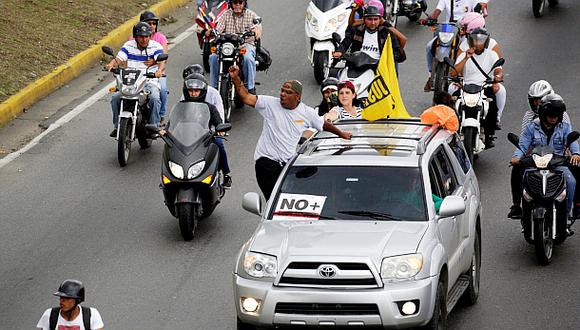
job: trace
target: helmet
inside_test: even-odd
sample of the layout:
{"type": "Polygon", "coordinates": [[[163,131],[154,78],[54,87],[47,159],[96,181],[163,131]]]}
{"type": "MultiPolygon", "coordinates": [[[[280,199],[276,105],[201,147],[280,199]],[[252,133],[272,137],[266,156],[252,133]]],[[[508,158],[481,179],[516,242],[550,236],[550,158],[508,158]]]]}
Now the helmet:
{"type": "Polygon", "coordinates": [[[72,279],[68,279],[63,281],[59,287],[57,292],[53,293],[56,296],[67,298],[73,298],[77,300],[77,304],[83,302],[85,299],[85,289],[81,281],[76,280],[72,279]]]}
{"type": "Polygon", "coordinates": [[[467,12],[459,22],[461,26],[463,26],[464,29],[466,33],[470,33],[477,28],[484,28],[485,26],[485,18],[481,14],[474,12],[467,12]]]}
{"type": "MultiPolygon", "coordinates": [[[[229,8],[233,8],[233,0],[228,0],[228,6],[229,8]]],[[[244,10],[246,9],[248,4],[247,5],[247,0],[243,0],[244,2],[244,10]]]]}
{"type": "Polygon", "coordinates": [[[484,43],[484,48],[487,48],[489,44],[490,40],[490,35],[488,31],[484,28],[475,28],[472,32],[468,34],[468,43],[470,47],[474,47],[477,44],[484,43]]]}
{"type": "Polygon", "coordinates": [[[133,38],[135,38],[138,36],[147,36],[147,37],[151,36],[152,32],[151,28],[149,24],[145,22],[138,22],[133,28],[133,38]]]}
{"type": "Polygon", "coordinates": [[[528,95],[528,101],[531,109],[534,113],[538,114],[538,106],[534,103],[534,99],[539,99],[549,94],[553,94],[554,91],[550,83],[544,80],[540,80],[531,84],[529,88],[528,95]]]}
{"type": "Polygon", "coordinates": [[[541,122],[545,121],[547,116],[558,116],[558,123],[563,120],[563,114],[566,110],[566,106],[561,96],[555,93],[545,95],[543,98],[542,98],[538,107],[538,114],[541,122]]]}
{"type": "Polygon", "coordinates": [[[380,13],[379,9],[377,6],[373,6],[369,5],[370,6],[367,6],[364,12],[364,17],[378,16],[382,16],[380,13]]]}
{"type": "Polygon", "coordinates": [[[156,14],[151,11],[147,11],[149,10],[142,12],[140,16],[140,21],[143,22],[155,21],[156,22],[155,31],[159,30],[158,29],[159,18],[156,15],[156,14]]]}
{"type": "Polygon", "coordinates": [[[378,8],[378,11],[381,17],[382,16],[384,15],[384,8],[383,3],[379,0],[370,0],[367,5],[367,9],[369,6],[373,6],[378,8]]]}
{"type": "Polygon", "coordinates": [[[335,90],[339,90],[338,89],[339,80],[333,77],[327,77],[322,83],[320,88],[320,92],[323,93],[326,89],[335,87],[334,88],[335,90]]]}
{"type": "Polygon", "coordinates": [[[189,102],[204,102],[207,92],[208,87],[207,82],[204,76],[200,74],[196,73],[192,73],[184,79],[183,91],[183,95],[185,100],[189,102]],[[188,91],[190,89],[197,89],[201,90],[201,94],[197,97],[190,97],[188,91]]]}
{"type": "Polygon", "coordinates": [[[183,79],[184,79],[193,73],[197,73],[203,75],[201,76],[205,75],[205,71],[203,67],[199,64],[190,64],[192,65],[188,65],[183,71],[182,75],[183,79]]]}

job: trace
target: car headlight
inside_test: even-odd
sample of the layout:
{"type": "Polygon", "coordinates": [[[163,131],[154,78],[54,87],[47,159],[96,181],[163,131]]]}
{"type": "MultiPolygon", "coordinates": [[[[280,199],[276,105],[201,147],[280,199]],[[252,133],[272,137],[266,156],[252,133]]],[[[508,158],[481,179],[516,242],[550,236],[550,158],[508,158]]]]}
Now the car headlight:
{"type": "Polygon", "coordinates": [[[206,162],[205,161],[201,161],[191,166],[188,171],[188,179],[192,179],[198,176],[202,172],[205,167],[206,162]]]}
{"type": "Polygon", "coordinates": [[[168,161],[170,171],[172,174],[174,176],[179,179],[184,179],[184,171],[182,166],[171,161],[168,161]]]}
{"type": "Polygon", "coordinates": [[[273,256],[260,253],[252,252],[248,251],[245,255],[244,260],[244,271],[249,275],[256,278],[274,278],[277,274],[277,259],[273,256]]]}
{"type": "Polygon", "coordinates": [[[439,32],[438,35],[438,37],[441,43],[443,44],[447,44],[451,42],[454,36],[454,33],[452,32],[439,32]]]}
{"type": "Polygon", "coordinates": [[[479,93],[475,94],[464,93],[463,95],[463,99],[466,106],[469,107],[474,107],[478,104],[480,99],[480,95],[479,93]]]}
{"type": "Polygon", "coordinates": [[[540,156],[536,154],[533,154],[532,158],[533,158],[535,164],[538,169],[546,169],[549,163],[553,157],[553,154],[547,154],[543,156],[540,156]]]}
{"type": "Polygon", "coordinates": [[[388,280],[393,280],[408,279],[413,277],[418,274],[422,267],[423,263],[423,259],[421,254],[408,254],[410,255],[405,255],[393,257],[388,257],[383,259],[381,267],[381,278],[388,280]]]}
{"type": "Polygon", "coordinates": [[[234,45],[230,43],[224,43],[221,50],[223,55],[227,56],[231,56],[233,53],[235,49],[234,45]]]}

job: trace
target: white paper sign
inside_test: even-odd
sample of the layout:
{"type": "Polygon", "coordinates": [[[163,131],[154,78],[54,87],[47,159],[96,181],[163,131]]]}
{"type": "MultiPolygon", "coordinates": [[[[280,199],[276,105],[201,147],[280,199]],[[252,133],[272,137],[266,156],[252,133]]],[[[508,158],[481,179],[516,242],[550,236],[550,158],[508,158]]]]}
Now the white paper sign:
{"type": "Polygon", "coordinates": [[[322,211],[327,196],[308,195],[300,194],[292,194],[282,193],[279,198],[273,216],[273,220],[318,220],[322,211]]]}

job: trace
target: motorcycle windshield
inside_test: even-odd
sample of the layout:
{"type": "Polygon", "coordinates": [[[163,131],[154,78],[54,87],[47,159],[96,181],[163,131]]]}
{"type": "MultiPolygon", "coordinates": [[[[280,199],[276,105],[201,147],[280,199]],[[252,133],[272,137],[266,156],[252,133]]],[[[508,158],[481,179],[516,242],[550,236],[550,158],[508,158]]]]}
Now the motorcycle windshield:
{"type": "Polygon", "coordinates": [[[476,84],[465,84],[463,88],[464,92],[470,94],[476,94],[480,93],[483,89],[483,86],[476,84]]]}
{"type": "Polygon", "coordinates": [[[206,0],[207,6],[206,8],[210,8],[212,11],[213,12],[214,8],[215,10],[217,6],[223,2],[225,1],[221,0],[206,0]]]}
{"type": "Polygon", "coordinates": [[[358,52],[354,52],[349,56],[345,57],[346,63],[347,61],[347,66],[351,68],[365,68],[372,67],[377,65],[379,60],[373,58],[366,53],[361,51],[356,51],[358,52]]]}
{"type": "Polygon", "coordinates": [[[188,148],[192,146],[202,138],[208,135],[209,131],[210,113],[209,107],[205,103],[183,102],[179,102],[173,109],[170,116],[168,132],[172,135],[173,140],[185,148],[188,148]]]}
{"type": "Polygon", "coordinates": [[[122,71],[121,76],[123,85],[131,86],[135,84],[140,75],[142,74],[141,70],[137,69],[131,69],[127,68],[122,71]]]}
{"type": "Polygon", "coordinates": [[[342,0],[313,0],[312,3],[319,9],[323,12],[325,12],[329,11],[334,8],[338,7],[340,5],[345,1],[342,0]]]}

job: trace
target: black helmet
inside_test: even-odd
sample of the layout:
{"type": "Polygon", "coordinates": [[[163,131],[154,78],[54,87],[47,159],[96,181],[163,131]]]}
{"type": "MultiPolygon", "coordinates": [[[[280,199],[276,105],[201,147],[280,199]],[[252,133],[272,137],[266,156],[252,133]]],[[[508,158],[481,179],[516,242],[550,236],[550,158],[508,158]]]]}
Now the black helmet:
{"type": "Polygon", "coordinates": [[[149,24],[145,22],[138,22],[133,28],[133,38],[135,38],[138,36],[151,36],[152,32],[151,28],[149,24]]]}
{"type": "Polygon", "coordinates": [[[364,17],[375,16],[381,17],[383,15],[381,15],[378,7],[374,6],[367,6],[364,12],[364,17]]]}
{"type": "Polygon", "coordinates": [[[184,79],[193,73],[199,73],[197,74],[205,75],[205,71],[203,67],[199,64],[190,64],[192,65],[188,65],[183,71],[182,75],[183,79],[184,79]]]}
{"type": "Polygon", "coordinates": [[[200,74],[196,73],[192,73],[184,79],[183,92],[184,100],[190,102],[204,102],[207,92],[208,85],[206,80],[204,76],[200,74]],[[197,97],[190,97],[188,91],[190,89],[197,89],[201,90],[201,94],[197,97]]]}
{"type": "Polygon", "coordinates": [[[159,30],[158,29],[159,19],[156,15],[156,14],[151,11],[147,11],[149,10],[142,12],[140,16],[140,21],[143,22],[155,21],[156,22],[155,31],[159,30]]]}
{"type": "Polygon", "coordinates": [[[83,302],[85,299],[85,289],[81,281],[76,280],[72,279],[68,279],[63,281],[59,287],[57,292],[53,293],[56,296],[67,298],[73,298],[77,300],[77,304],[83,302]]]}
{"type": "Polygon", "coordinates": [[[540,102],[538,109],[538,114],[541,122],[545,121],[547,117],[551,117],[558,116],[558,123],[563,120],[563,114],[566,110],[566,106],[563,99],[559,94],[553,93],[554,94],[549,94],[543,97],[540,102]]]}
{"type": "Polygon", "coordinates": [[[338,90],[338,88],[339,80],[333,77],[327,77],[322,83],[320,88],[320,92],[322,93],[329,87],[335,86],[334,87],[334,89],[338,90]]]}
{"type": "MultiPolygon", "coordinates": [[[[228,4],[229,8],[233,8],[233,3],[232,3],[233,1],[232,0],[228,0],[228,4]]],[[[243,0],[244,4],[244,10],[247,9],[247,0],[243,0]]]]}
{"type": "Polygon", "coordinates": [[[470,47],[474,47],[475,43],[479,43],[483,42],[484,44],[484,48],[487,48],[489,44],[490,40],[490,35],[488,31],[484,28],[475,28],[472,32],[468,34],[468,43],[470,47]]]}

